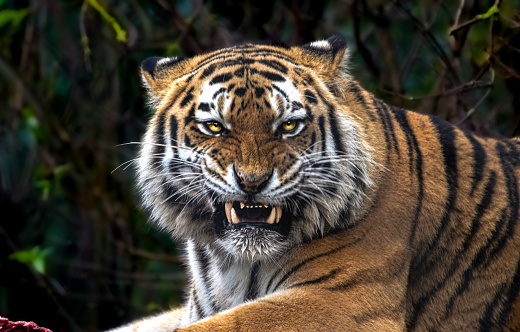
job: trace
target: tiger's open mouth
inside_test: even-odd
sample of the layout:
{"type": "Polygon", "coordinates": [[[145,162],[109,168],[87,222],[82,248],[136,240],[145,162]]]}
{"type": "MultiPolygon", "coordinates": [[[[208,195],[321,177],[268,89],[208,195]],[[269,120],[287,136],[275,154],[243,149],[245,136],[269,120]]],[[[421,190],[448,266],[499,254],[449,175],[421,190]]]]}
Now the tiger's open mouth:
{"type": "Polygon", "coordinates": [[[229,223],[235,225],[243,223],[263,224],[263,223],[272,225],[280,222],[282,215],[282,208],[279,206],[274,206],[265,204],[242,202],[225,202],[225,214],[229,223]]]}
{"type": "Polygon", "coordinates": [[[290,230],[293,218],[290,213],[280,206],[249,201],[229,201],[217,205],[217,212],[214,217],[217,233],[221,234],[226,231],[238,231],[247,232],[252,229],[267,231],[273,231],[285,237],[287,236],[290,230]]]}

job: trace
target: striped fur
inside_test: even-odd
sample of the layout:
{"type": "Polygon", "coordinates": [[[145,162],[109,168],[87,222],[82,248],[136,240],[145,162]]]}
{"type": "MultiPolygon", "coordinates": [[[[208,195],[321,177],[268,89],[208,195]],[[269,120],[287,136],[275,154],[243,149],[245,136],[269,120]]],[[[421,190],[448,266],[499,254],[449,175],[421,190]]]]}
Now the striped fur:
{"type": "Polygon", "coordinates": [[[188,303],[183,308],[129,325],[117,331],[282,331],[305,330],[336,331],[520,331],[520,242],[519,215],[520,139],[504,140],[475,137],[435,117],[425,116],[388,105],[361,88],[345,71],[345,41],[336,35],[327,40],[290,48],[248,44],[221,50],[188,59],[154,58],[143,62],[142,73],[156,112],[149,125],[139,159],[139,188],[153,221],[186,244],[191,281],[188,303]],[[281,222],[271,225],[246,223],[254,212],[239,215],[240,225],[229,224],[225,202],[248,202],[282,207],[281,222]]]}

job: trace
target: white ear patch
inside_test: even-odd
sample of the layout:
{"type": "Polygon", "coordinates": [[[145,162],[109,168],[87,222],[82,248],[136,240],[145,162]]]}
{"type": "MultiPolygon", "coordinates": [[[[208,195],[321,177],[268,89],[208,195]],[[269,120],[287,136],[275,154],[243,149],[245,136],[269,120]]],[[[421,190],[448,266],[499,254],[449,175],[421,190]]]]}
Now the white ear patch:
{"type": "Polygon", "coordinates": [[[178,57],[167,57],[162,59],[157,62],[157,67],[162,66],[166,66],[171,63],[174,62],[178,61],[178,57]]]}
{"type": "Polygon", "coordinates": [[[330,43],[326,40],[320,40],[322,41],[317,41],[310,43],[310,46],[327,50],[331,49],[331,47],[330,43]]]}

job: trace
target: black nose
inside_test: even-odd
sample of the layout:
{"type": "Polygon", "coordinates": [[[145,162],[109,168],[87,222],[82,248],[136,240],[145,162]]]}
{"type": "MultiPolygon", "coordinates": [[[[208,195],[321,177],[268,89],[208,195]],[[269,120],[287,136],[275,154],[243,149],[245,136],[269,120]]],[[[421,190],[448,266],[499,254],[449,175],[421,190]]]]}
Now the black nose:
{"type": "Polygon", "coordinates": [[[234,167],[235,178],[236,178],[239,185],[242,190],[248,193],[256,193],[260,191],[267,185],[268,181],[272,174],[272,172],[268,173],[247,173],[242,169],[234,167]]]}

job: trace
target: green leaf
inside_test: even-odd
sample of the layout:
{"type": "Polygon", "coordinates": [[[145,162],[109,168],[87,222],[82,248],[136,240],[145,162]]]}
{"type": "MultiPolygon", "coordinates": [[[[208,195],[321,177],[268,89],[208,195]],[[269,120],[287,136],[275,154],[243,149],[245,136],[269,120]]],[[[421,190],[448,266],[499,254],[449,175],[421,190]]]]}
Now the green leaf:
{"type": "Polygon", "coordinates": [[[88,0],[89,4],[96,9],[99,13],[112,27],[116,33],[116,39],[120,42],[124,43],[128,39],[126,30],[123,29],[114,17],[111,16],[100,3],[96,0],[88,0]]]}
{"type": "Polygon", "coordinates": [[[498,7],[498,2],[494,2],[496,3],[491,7],[490,7],[486,13],[476,15],[475,18],[475,19],[480,20],[484,20],[494,15],[499,13],[500,11],[498,7]]]}
{"type": "Polygon", "coordinates": [[[61,165],[54,168],[53,172],[56,178],[61,178],[65,173],[71,169],[71,165],[69,164],[63,164],[65,165],[61,165]]]}
{"type": "Polygon", "coordinates": [[[9,259],[17,261],[21,263],[32,267],[36,271],[41,274],[45,274],[46,265],[45,262],[45,258],[51,253],[51,249],[40,249],[37,245],[31,249],[18,251],[13,253],[9,256],[9,259]]]}
{"type": "Polygon", "coordinates": [[[41,190],[42,200],[46,201],[49,199],[52,183],[51,185],[51,181],[44,179],[36,182],[36,187],[40,188],[41,190]]]}
{"type": "Polygon", "coordinates": [[[16,10],[12,9],[3,9],[5,10],[0,10],[0,28],[7,25],[11,25],[12,27],[17,28],[26,16],[28,15],[29,11],[28,9],[20,9],[16,10]]]}
{"type": "Polygon", "coordinates": [[[178,55],[182,53],[182,49],[179,43],[177,42],[172,42],[174,43],[169,43],[166,48],[166,54],[170,56],[173,56],[178,55]]]}

